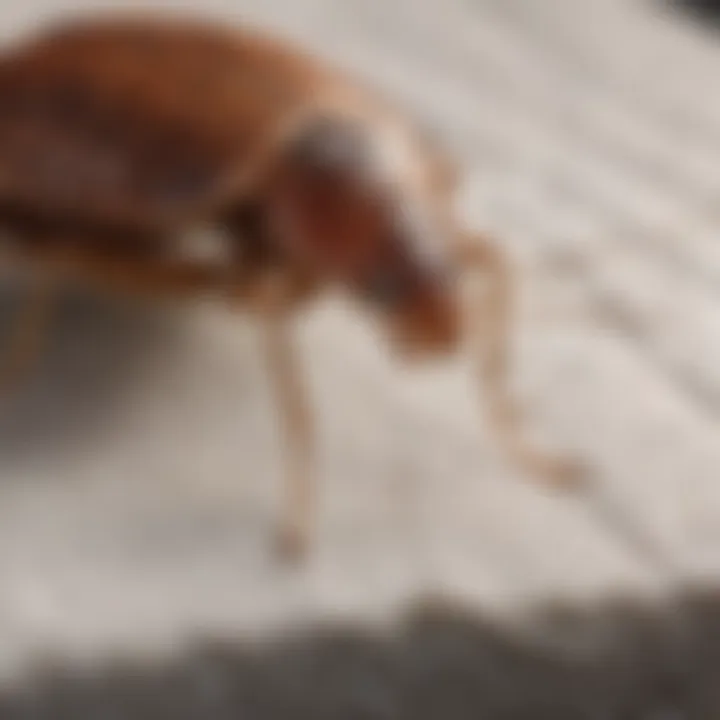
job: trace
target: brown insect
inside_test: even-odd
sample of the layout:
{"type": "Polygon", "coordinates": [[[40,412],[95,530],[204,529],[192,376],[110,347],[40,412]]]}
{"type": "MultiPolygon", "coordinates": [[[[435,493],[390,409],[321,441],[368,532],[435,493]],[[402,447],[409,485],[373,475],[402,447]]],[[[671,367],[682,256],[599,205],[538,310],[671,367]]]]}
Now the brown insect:
{"type": "Polygon", "coordinates": [[[518,414],[507,386],[507,358],[511,311],[511,269],[498,246],[461,230],[452,217],[451,203],[457,179],[449,162],[425,135],[420,136],[385,99],[287,42],[247,30],[228,30],[189,20],[118,18],[79,20],[51,29],[6,51],[0,61],[0,224],[13,255],[37,271],[37,284],[17,322],[8,358],[15,373],[26,366],[37,346],[59,278],[92,283],[122,291],[191,296],[207,292],[259,313],[267,327],[267,365],[275,385],[288,445],[287,504],[279,531],[284,549],[297,552],[304,546],[312,512],[312,417],[293,354],[288,322],[293,312],[329,286],[346,291],[380,320],[400,357],[434,357],[455,351],[468,329],[483,340],[477,368],[485,383],[492,425],[500,441],[526,470],[554,484],[571,478],[571,466],[528,445],[520,435],[518,414]],[[222,264],[183,255],[181,241],[189,232],[211,226],[224,231],[229,241],[222,264]],[[464,268],[485,276],[485,295],[466,313],[457,273],[464,268]]]}

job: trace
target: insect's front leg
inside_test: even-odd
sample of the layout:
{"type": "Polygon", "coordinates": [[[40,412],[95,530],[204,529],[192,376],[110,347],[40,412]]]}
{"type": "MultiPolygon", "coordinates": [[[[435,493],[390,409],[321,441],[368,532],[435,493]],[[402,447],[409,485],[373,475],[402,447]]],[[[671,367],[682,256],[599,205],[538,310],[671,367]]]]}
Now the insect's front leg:
{"type": "Polygon", "coordinates": [[[473,306],[471,313],[472,329],[475,341],[482,345],[478,370],[484,386],[489,413],[490,428],[510,457],[529,474],[553,485],[575,484],[583,478],[583,469],[574,459],[550,454],[528,442],[522,427],[522,415],[510,388],[510,350],[514,300],[514,276],[508,260],[500,250],[483,238],[472,237],[459,247],[460,263],[485,277],[484,299],[480,306],[473,306]]]}

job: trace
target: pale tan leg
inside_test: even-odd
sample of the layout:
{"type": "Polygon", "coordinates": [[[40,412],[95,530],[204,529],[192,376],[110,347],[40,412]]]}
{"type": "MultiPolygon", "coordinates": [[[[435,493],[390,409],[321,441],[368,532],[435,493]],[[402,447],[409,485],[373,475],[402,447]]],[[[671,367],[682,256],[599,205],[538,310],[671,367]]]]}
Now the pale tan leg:
{"type": "Polygon", "coordinates": [[[313,426],[310,408],[291,338],[287,315],[283,308],[268,309],[265,316],[265,341],[267,366],[271,382],[275,392],[280,422],[284,426],[282,432],[285,462],[285,498],[282,518],[278,530],[279,549],[286,558],[296,560],[306,551],[312,526],[312,516],[316,494],[313,473],[313,426]]]}
{"type": "Polygon", "coordinates": [[[0,357],[0,393],[19,383],[28,372],[41,351],[43,341],[54,304],[55,281],[43,273],[34,279],[34,284],[29,293],[22,301],[22,305],[17,316],[13,319],[9,337],[7,341],[4,356],[0,357]]]}
{"type": "Polygon", "coordinates": [[[484,383],[489,413],[490,427],[508,454],[522,469],[545,482],[557,485],[572,485],[581,479],[582,470],[578,463],[567,457],[553,455],[529,443],[523,435],[521,414],[509,386],[509,360],[514,296],[512,271],[504,255],[490,244],[479,239],[461,248],[461,255],[463,263],[481,272],[488,282],[484,288],[486,295],[479,311],[475,305],[472,309],[473,333],[482,344],[479,369],[481,379],[484,383]]]}
{"type": "Polygon", "coordinates": [[[285,556],[294,559],[302,555],[306,547],[311,526],[314,495],[312,472],[312,432],[310,410],[293,350],[288,323],[288,310],[311,294],[314,286],[302,278],[271,274],[265,276],[249,270],[232,277],[225,273],[189,266],[145,265],[109,259],[78,257],[73,267],[83,272],[87,278],[114,289],[143,293],[193,296],[203,291],[216,291],[231,302],[260,312],[264,320],[266,358],[283,428],[286,464],[286,499],[279,531],[280,548],[285,556]]]}

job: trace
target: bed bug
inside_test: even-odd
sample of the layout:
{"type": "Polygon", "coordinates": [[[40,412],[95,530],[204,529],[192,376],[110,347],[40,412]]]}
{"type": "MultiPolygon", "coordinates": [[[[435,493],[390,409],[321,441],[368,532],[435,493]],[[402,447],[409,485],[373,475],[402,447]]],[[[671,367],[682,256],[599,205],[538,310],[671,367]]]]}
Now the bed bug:
{"type": "Polygon", "coordinates": [[[346,293],[381,323],[393,351],[402,359],[437,358],[455,351],[469,333],[482,339],[476,366],[485,384],[491,427],[506,450],[526,471],[549,483],[563,483],[575,476],[573,465],[528,443],[521,434],[521,418],[508,386],[508,354],[513,290],[511,265],[499,245],[460,228],[451,211],[459,176],[436,142],[415,127],[386,97],[289,40],[252,29],[220,27],[194,18],[117,17],[80,18],[52,26],[6,49],[0,61],[0,226],[11,254],[37,273],[9,342],[7,358],[16,375],[37,352],[59,280],[92,283],[121,292],[146,292],[153,296],[196,296],[207,293],[257,314],[265,329],[267,364],[275,389],[287,447],[287,499],[278,529],[284,550],[297,554],[306,545],[313,509],[313,421],[292,345],[291,321],[299,309],[331,287],[346,293]],[[221,263],[210,263],[182,254],[182,238],[206,228],[221,229],[229,240],[221,263]],[[459,270],[485,278],[485,295],[473,304],[459,292],[459,270]]]}

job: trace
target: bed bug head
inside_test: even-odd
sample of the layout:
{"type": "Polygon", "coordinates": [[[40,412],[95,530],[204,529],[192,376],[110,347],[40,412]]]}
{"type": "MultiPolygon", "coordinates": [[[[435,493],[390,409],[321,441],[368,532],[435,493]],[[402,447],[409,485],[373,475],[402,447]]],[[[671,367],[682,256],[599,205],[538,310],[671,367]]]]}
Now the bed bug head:
{"type": "Polygon", "coordinates": [[[415,157],[403,158],[402,137],[395,139],[381,136],[373,127],[357,120],[329,116],[316,119],[286,144],[271,185],[271,213],[278,234],[296,261],[309,264],[320,277],[343,286],[384,321],[400,351],[420,355],[435,354],[453,349],[459,340],[459,317],[450,245],[438,198],[424,188],[418,175],[411,173],[408,160],[417,161],[415,157]]]}

